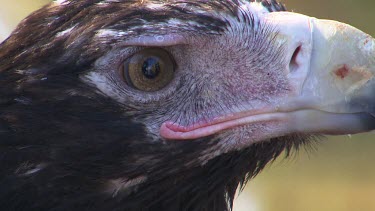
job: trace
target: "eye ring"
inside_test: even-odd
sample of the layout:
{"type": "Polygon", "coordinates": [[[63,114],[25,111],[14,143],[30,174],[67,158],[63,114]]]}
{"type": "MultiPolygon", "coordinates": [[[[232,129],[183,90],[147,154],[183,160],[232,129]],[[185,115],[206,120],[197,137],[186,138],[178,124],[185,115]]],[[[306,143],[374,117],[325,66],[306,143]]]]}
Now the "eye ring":
{"type": "Polygon", "coordinates": [[[173,57],[165,50],[161,48],[146,48],[134,54],[130,57],[125,60],[120,67],[120,73],[124,82],[131,87],[138,90],[146,92],[154,92],[160,90],[165,87],[173,80],[176,66],[173,57]]]}

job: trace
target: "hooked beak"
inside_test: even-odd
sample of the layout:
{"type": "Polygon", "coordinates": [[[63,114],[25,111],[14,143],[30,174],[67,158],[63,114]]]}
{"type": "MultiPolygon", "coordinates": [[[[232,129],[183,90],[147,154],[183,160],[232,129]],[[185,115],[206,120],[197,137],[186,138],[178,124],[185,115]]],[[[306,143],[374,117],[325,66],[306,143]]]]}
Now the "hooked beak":
{"type": "Polygon", "coordinates": [[[290,61],[284,73],[288,80],[292,90],[288,97],[280,97],[275,104],[268,106],[263,113],[255,113],[251,111],[220,118],[209,123],[193,125],[188,127],[179,125],[173,122],[166,122],[161,125],[160,132],[161,136],[167,139],[183,140],[199,138],[217,133],[234,127],[262,122],[281,122],[281,126],[274,128],[267,133],[265,137],[253,137],[254,140],[275,137],[293,133],[324,134],[353,134],[375,130],[375,40],[370,36],[355,28],[343,23],[327,20],[321,20],[303,15],[289,12],[275,12],[264,15],[265,23],[275,28],[277,32],[275,39],[276,44],[285,47],[285,53],[290,61]]]}
{"type": "Polygon", "coordinates": [[[291,57],[291,62],[288,75],[291,82],[295,89],[297,94],[281,103],[280,110],[285,112],[293,111],[293,121],[289,125],[291,131],[330,134],[351,134],[375,130],[375,39],[361,31],[349,25],[335,21],[318,19],[294,13],[283,12],[269,13],[266,19],[279,29],[278,41],[286,44],[290,50],[297,49],[291,57]]]}

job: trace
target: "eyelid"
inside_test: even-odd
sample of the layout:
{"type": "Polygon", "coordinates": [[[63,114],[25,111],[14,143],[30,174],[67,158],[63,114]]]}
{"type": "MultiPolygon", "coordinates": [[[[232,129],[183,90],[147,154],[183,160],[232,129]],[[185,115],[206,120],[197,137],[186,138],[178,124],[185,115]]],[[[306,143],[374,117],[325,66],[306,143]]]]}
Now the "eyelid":
{"type": "Polygon", "coordinates": [[[126,45],[138,46],[159,47],[171,46],[183,44],[187,44],[187,41],[185,37],[181,35],[173,34],[170,34],[166,35],[144,35],[134,38],[130,39],[126,41],[125,42],[126,45]]]}

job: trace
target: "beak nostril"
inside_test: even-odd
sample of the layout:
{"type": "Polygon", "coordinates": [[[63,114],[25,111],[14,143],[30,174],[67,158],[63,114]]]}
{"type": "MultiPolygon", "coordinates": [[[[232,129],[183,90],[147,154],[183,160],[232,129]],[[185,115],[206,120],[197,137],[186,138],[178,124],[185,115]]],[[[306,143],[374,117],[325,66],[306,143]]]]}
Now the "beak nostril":
{"type": "Polygon", "coordinates": [[[294,52],[291,58],[289,65],[289,70],[290,72],[294,72],[298,69],[299,65],[297,61],[297,58],[301,50],[302,46],[301,45],[297,47],[294,52]]]}

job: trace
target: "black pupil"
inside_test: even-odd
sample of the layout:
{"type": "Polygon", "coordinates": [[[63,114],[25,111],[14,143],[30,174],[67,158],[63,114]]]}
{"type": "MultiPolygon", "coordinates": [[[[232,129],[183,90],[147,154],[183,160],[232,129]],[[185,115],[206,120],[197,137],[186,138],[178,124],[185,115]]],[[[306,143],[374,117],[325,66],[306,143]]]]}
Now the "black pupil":
{"type": "Polygon", "coordinates": [[[145,60],[142,66],[142,71],[145,77],[149,79],[154,79],[158,76],[160,72],[160,68],[159,59],[151,57],[145,60]]]}

